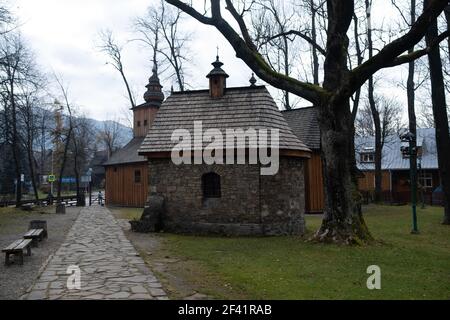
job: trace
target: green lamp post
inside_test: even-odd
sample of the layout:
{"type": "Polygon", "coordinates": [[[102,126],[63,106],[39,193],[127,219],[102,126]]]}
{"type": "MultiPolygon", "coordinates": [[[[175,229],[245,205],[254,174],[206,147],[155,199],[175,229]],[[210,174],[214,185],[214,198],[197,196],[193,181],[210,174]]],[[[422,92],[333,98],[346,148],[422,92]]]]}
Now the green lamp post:
{"type": "Polygon", "coordinates": [[[401,149],[402,154],[404,155],[408,154],[410,161],[410,170],[411,192],[412,219],[412,229],[411,234],[418,234],[419,232],[418,228],[416,207],[417,203],[417,182],[416,171],[414,167],[415,160],[417,157],[417,149],[413,145],[415,138],[414,134],[408,131],[400,136],[401,141],[409,144],[409,147],[402,146],[401,149]]]}

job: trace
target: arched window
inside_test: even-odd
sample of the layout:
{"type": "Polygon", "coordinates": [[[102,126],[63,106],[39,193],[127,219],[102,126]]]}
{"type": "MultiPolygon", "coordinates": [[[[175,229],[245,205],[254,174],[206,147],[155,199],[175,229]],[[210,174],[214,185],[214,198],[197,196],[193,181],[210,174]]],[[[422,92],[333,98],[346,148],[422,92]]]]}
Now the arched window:
{"type": "Polygon", "coordinates": [[[221,187],[220,176],[213,172],[209,172],[211,173],[207,173],[202,176],[202,183],[203,197],[206,198],[220,198],[221,196],[221,187]]]}

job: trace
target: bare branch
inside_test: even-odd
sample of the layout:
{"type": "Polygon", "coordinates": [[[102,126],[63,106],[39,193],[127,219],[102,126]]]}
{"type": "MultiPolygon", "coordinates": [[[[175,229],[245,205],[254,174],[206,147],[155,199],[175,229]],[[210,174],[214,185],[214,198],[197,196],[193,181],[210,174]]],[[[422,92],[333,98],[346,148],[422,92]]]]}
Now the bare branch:
{"type": "MultiPolygon", "coordinates": [[[[428,28],[430,21],[435,20],[444,9],[449,2],[446,0],[433,0],[418,18],[416,22],[412,25],[410,30],[404,35],[388,44],[377,54],[350,72],[351,92],[353,92],[359,87],[372,75],[379,70],[388,66],[402,53],[419,42],[424,36],[428,28]]],[[[405,58],[405,62],[412,61],[405,58]]]]}
{"type": "Polygon", "coordinates": [[[200,22],[206,24],[215,26],[228,41],[232,46],[236,53],[237,57],[241,59],[262,79],[277,88],[287,90],[314,103],[318,101],[320,96],[327,95],[327,91],[316,85],[306,83],[284,75],[277,72],[272,69],[261,55],[255,48],[251,48],[240,36],[222,17],[220,11],[220,0],[211,0],[211,18],[207,18],[201,14],[192,7],[181,1],[177,0],[166,0],[166,1],[182,10],[200,22]]]}

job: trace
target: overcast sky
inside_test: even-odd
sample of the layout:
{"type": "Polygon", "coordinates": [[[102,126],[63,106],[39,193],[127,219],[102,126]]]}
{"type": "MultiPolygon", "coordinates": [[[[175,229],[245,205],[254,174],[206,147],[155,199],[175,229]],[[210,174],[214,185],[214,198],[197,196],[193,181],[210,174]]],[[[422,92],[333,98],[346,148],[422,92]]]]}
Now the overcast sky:
{"type": "MultiPolygon", "coordinates": [[[[132,19],[144,13],[152,0],[17,0],[11,7],[20,20],[22,33],[35,53],[41,69],[61,75],[68,87],[71,100],[82,108],[87,115],[97,119],[112,119],[122,116],[122,110],[128,106],[127,95],[119,74],[111,66],[106,64],[107,58],[98,50],[99,40],[99,30],[107,28],[112,29],[120,42],[133,38],[132,19]]],[[[195,34],[195,42],[191,45],[193,53],[193,65],[189,71],[193,88],[199,89],[207,87],[206,75],[212,67],[210,63],[215,60],[216,46],[219,46],[221,59],[225,64],[224,68],[230,75],[229,86],[247,85],[252,72],[239,60],[220,34],[213,29],[201,25],[192,21],[191,25],[195,34]]],[[[125,69],[130,82],[137,96],[137,103],[143,102],[143,96],[152,67],[150,52],[137,43],[132,43],[125,46],[124,57],[125,69]]],[[[169,90],[171,83],[165,81],[165,89],[169,90]]]]}
{"type": "MultiPolygon", "coordinates": [[[[111,28],[120,41],[133,38],[132,19],[145,13],[146,9],[154,0],[15,0],[9,0],[10,6],[22,24],[21,29],[22,33],[35,53],[41,69],[61,75],[68,87],[71,101],[76,104],[90,117],[101,120],[123,118],[123,108],[128,107],[127,95],[119,75],[111,66],[106,64],[107,59],[98,49],[100,29],[111,28]]],[[[214,28],[202,25],[187,17],[186,27],[195,33],[194,41],[191,45],[193,65],[189,70],[189,81],[194,89],[207,88],[206,75],[212,67],[210,63],[215,59],[217,45],[219,46],[221,59],[225,64],[224,68],[230,76],[227,83],[230,87],[247,85],[251,72],[243,62],[235,57],[235,53],[230,46],[214,28]]],[[[143,95],[148,78],[151,74],[151,53],[137,43],[130,43],[124,51],[125,70],[139,103],[143,102],[143,95]]],[[[403,102],[406,94],[395,92],[403,102]]],[[[166,91],[170,88],[171,82],[164,82],[166,91]]],[[[392,88],[392,82],[384,85],[392,88]]],[[[400,69],[400,77],[405,77],[400,69]]]]}

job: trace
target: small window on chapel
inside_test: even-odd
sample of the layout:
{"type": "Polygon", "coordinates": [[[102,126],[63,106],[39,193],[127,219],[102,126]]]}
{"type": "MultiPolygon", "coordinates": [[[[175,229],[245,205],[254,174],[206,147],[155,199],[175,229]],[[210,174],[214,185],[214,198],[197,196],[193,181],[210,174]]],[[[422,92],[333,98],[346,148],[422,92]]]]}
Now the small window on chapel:
{"type": "Polygon", "coordinates": [[[203,197],[206,198],[220,198],[221,196],[221,187],[220,176],[213,172],[209,172],[211,173],[207,173],[202,176],[202,183],[203,197]]]}
{"type": "Polygon", "coordinates": [[[141,122],[139,121],[137,121],[137,126],[140,127],[141,126],[141,122]]]}
{"type": "Polygon", "coordinates": [[[141,170],[135,170],[134,175],[134,182],[137,183],[141,183],[141,170]]]}
{"type": "Polygon", "coordinates": [[[147,120],[144,120],[144,126],[147,126],[148,122],[147,120]]]}

